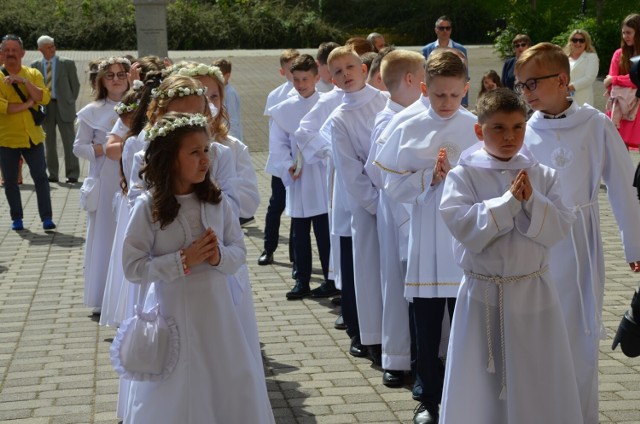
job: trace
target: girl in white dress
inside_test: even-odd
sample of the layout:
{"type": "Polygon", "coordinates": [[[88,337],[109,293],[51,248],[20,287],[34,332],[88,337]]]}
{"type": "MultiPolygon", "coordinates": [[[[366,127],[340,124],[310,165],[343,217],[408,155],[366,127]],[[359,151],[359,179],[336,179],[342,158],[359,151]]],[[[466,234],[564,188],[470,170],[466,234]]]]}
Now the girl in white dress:
{"type": "Polygon", "coordinates": [[[98,190],[97,208],[88,211],[87,224],[87,233],[85,245],[84,272],[85,281],[84,300],[85,305],[94,309],[94,313],[99,313],[102,303],[112,244],[115,232],[116,222],[114,218],[113,201],[119,185],[119,163],[106,157],[104,147],[107,141],[107,133],[112,129],[118,118],[114,108],[129,87],[127,76],[130,65],[129,59],[118,57],[111,57],[99,63],[95,84],[95,100],[77,113],[78,128],[73,148],[74,155],[90,162],[88,177],[83,186],[87,186],[90,181],[95,182],[93,190],[98,190]]]}
{"type": "Polygon", "coordinates": [[[148,190],[137,199],[125,237],[123,251],[123,264],[126,278],[134,282],[154,282],[160,314],[174,318],[178,327],[180,343],[179,359],[175,369],[162,381],[132,382],[125,423],[183,423],[187,424],[274,423],[263,374],[253,357],[252,349],[244,336],[226,277],[236,272],[246,259],[242,230],[229,202],[209,177],[209,140],[207,119],[201,115],[167,113],[146,134],[150,142],[145,154],[145,165],[141,171],[148,190]]]}

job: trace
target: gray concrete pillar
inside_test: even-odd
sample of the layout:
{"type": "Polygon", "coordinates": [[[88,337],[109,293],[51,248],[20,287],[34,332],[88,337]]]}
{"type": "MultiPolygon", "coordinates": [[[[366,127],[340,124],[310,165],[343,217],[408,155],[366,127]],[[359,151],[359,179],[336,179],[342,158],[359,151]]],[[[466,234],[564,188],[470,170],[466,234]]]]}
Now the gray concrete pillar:
{"type": "Polygon", "coordinates": [[[136,21],[136,28],[138,55],[140,57],[148,55],[156,55],[163,58],[168,56],[167,28],[166,11],[169,0],[132,0],[135,7],[136,21]]]}

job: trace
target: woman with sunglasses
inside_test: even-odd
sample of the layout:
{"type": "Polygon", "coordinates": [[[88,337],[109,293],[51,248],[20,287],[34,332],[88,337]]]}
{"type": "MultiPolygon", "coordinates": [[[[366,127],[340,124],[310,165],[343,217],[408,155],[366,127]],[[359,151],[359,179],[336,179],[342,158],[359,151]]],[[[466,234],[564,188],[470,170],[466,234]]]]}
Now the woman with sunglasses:
{"type": "Polygon", "coordinates": [[[568,86],[569,91],[573,99],[579,105],[586,103],[590,105],[594,104],[593,85],[597,76],[599,67],[599,60],[589,34],[585,31],[581,29],[577,29],[571,32],[568,42],[564,50],[569,58],[570,68],[570,83],[568,86]]]}
{"type": "Polygon", "coordinates": [[[638,148],[640,141],[640,113],[634,113],[639,108],[633,104],[639,100],[634,96],[638,87],[633,83],[630,77],[631,63],[631,58],[640,55],[640,14],[631,14],[624,19],[621,28],[621,47],[613,53],[610,66],[609,73],[604,80],[604,85],[610,93],[610,101],[607,106],[607,113],[615,123],[627,147],[638,148]],[[621,106],[622,116],[618,115],[615,110],[608,110],[613,98],[621,106]],[[630,106],[630,111],[625,111],[623,102],[630,106]],[[623,100],[625,90],[628,101],[623,100]]]}
{"type": "Polygon", "coordinates": [[[512,41],[512,47],[514,52],[514,56],[507,59],[504,63],[502,71],[501,80],[502,86],[514,90],[515,76],[515,63],[524,51],[531,46],[531,40],[529,36],[524,34],[517,34],[512,41]]]}

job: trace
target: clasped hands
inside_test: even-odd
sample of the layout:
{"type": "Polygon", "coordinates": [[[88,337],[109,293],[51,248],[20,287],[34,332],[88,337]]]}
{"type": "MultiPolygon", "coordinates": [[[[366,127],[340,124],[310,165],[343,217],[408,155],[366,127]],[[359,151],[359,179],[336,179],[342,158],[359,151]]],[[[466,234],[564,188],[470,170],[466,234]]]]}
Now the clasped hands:
{"type": "Polygon", "coordinates": [[[186,267],[190,268],[201,263],[206,262],[213,266],[217,266],[220,262],[220,251],[216,234],[211,228],[207,228],[207,230],[187,248],[183,249],[186,267]]]}

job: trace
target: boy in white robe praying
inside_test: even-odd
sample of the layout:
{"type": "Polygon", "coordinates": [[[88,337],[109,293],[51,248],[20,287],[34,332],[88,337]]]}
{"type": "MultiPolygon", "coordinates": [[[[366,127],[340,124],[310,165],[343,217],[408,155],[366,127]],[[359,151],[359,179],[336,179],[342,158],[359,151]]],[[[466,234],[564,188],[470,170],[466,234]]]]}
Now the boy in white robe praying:
{"type": "Polygon", "coordinates": [[[319,99],[320,95],[314,86],[319,78],[316,61],[308,54],[298,56],[292,61],[290,71],[293,76],[293,83],[298,95],[290,97],[269,110],[272,120],[269,137],[269,153],[273,160],[274,168],[286,189],[286,206],[285,211],[292,219],[292,236],[294,259],[296,264],[295,287],[285,295],[289,300],[300,299],[308,296],[319,297],[328,297],[338,293],[333,280],[328,277],[330,246],[329,236],[328,203],[326,179],[326,162],[320,161],[313,163],[306,162],[298,148],[295,132],[298,128],[300,121],[319,99]],[[310,231],[312,224],[317,244],[324,277],[324,281],[321,286],[311,290],[309,285],[312,267],[310,231]]]}
{"type": "Polygon", "coordinates": [[[379,365],[381,360],[382,304],[381,281],[379,262],[379,246],[376,228],[376,215],[379,194],[364,168],[371,147],[371,134],[376,114],[384,108],[387,98],[385,94],[366,84],[367,70],[359,56],[349,47],[345,46],[334,49],[329,56],[328,65],[335,84],[344,91],[343,102],[331,118],[332,149],[336,172],[336,188],[343,184],[344,190],[341,194],[351,215],[351,231],[353,246],[353,263],[356,300],[361,343],[368,347],[369,353],[373,362],[379,365]]]}
{"type": "Polygon", "coordinates": [[[505,423],[583,423],[571,352],[554,278],[548,266],[550,248],[568,235],[575,216],[564,204],[557,171],[538,163],[524,145],[527,108],[523,100],[509,89],[501,88],[485,94],[477,103],[478,123],[474,125],[477,138],[483,142],[463,151],[458,166],[449,172],[445,180],[440,209],[444,221],[456,240],[454,244],[455,257],[464,274],[455,309],[447,358],[440,423],[500,424],[505,423]]]}
{"type": "Polygon", "coordinates": [[[396,217],[401,214],[407,222],[408,216],[404,205],[392,201],[384,191],[384,178],[381,170],[373,163],[379,146],[376,141],[393,116],[419,99],[425,76],[425,59],[420,53],[404,50],[391,51],[383,57],[379,66],[381,77],[390,94],[384,109],[377,114],[372,135],[372,143],[365,169],[380,193],[377,217],[377,229],[381,248],[379,257],[382,279],[383,301],[382,336],[382,352],[383,384],[389,387],[398,387],[403,385],[405,371],[410,371],[410,348],[409,305],[404,295],[404,278],[405,268],[401,260],[399,245],[399,226],[405,222],[397,222],[396,217]]]}
{"type": "Polygon", "coordinates": [[[599,219],[598,196],[601,180],[606,184],[608,197],[621,233],[626,259],[633,271],[640,271],[640,209],[632,185],[634,169],[627,150],[614,125],[606,116],[588,105],[580,106],[568,99],[570,67],[568,59],[561,48],[550,43],[541,43],[525,50],[516,63],[515,72],[517,80],[514,90],[522,94],[535,112],[528,121],[525,144],[541,163],[557,170],[562,183],[562,196],[564,201],[577,215],[569,236],[552,248],[549,267],[556,282],[571,345],[585,424],[598,424],[598,364],[599,342],[604,333],[601,315],[604,295],[604,256],[599,219]]]}
{"type": "Polygon", "coordinates": [[[412,301],[416,349],[416,379],[422,390],[415,393],[421,403],[416,410],[413,423],[420,424],[437,422],[444,375],[444,366],[439,354],[442,333],[442,322],[446,312],[451,316],[463,271],[456,265],[451,248],[452,236],[442,221],[438,209],[442,192],[444,178],[451,165],[457,163],[460,153],[472,145],[475,134],[473,130],[477,117],[459,106],[468,89],[466,78],[466,67],[460,58],[452,51],[438,50],[428,58],[425,81],[430,102],[429,109],[398,125],[381,148],[375,162],[385,175],[385,191],[393,201],[411,204],[407,273],[405,278],[404,295],[412,301]]]}

